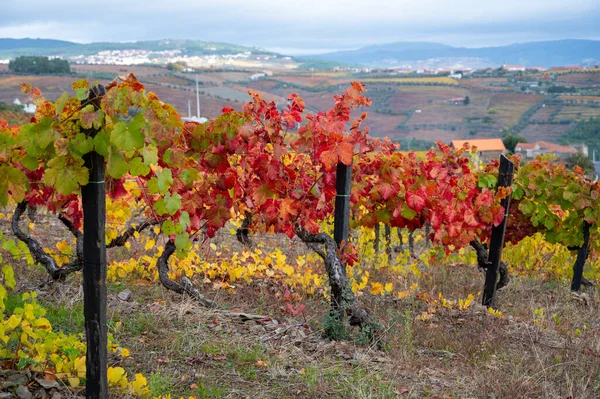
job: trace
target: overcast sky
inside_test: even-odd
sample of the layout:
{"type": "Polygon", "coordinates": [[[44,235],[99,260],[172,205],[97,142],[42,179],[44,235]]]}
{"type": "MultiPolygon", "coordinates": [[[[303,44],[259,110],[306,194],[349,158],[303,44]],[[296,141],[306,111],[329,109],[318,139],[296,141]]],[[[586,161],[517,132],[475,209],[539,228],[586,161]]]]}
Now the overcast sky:
{"type": "Polygon", "coordinates": [[[23,38],[52,38],[78,42],[150,40],[167,38],[218,41],[260,47],[291,54],[302,54],[360,47],[371,44],[380,44],[398,41],[433,41],[457,46],[478,47],[532,41],[573,38],[586,39],[600,39],[600,0],[326,0],[266,1],[218,0],[214,1],[198,0],[138,1],[120,0],[2,0],[0,8],[0,37],[23,38]]]}

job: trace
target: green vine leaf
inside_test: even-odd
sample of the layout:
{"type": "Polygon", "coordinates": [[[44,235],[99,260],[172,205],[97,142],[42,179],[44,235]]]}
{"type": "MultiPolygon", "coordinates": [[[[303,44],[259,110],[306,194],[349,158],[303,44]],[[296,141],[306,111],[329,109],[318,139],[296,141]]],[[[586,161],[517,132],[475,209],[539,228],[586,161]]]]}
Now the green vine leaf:
{"type": "Polygon", "coordinates": [[[111,143],[119,150],[128,151],[141,148],[144,144],[144,133],[140,130],[139,125],[133,124],[133,123],[128,126],[125,122],[119,122],[115,124],[110,136],[111,143]]]}
{"type": "Polygon", "coordinates": [[[28,180],[24,173],[12,166],[3,164],[4,165],[0,165],[0,204],[3,206],[7,206],[9,195],[17,202],[23,201],[29,187],[28,180]]]}
{"type": "Polygon", "coordinates": [[[60,193],[64,195],[70,194],[78,190],[80,185],[87,185],[89,178],[89,172],[87,168],[83,166],[84,162],[82,158],[74,157],[60,156],[49,161],[43,177],[44,185],[52,186],[60,193]]]}

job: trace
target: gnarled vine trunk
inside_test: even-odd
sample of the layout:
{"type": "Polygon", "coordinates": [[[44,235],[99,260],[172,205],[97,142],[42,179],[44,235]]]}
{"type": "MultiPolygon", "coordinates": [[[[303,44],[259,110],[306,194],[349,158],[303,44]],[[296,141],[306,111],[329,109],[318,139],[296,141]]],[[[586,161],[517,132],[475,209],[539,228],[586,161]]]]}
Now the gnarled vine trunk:
{"type": "Polygon", "coordinates": [[[168,263],[169,259],[176,249],[175,244],[169,240],[166,244],[163,252],[157,261],[157,267],[160,281],[165,288],[181,294],[187,294],[202,305],[206,307],[212,308],[216,307],[216,303],[202,295],[197,288],[194,287],[192,282],[184,275],[181,279],[179,284],[169,277],[169,267],[168,263]]]}
{"type": "Polygon", "coordinates": [[[583,237],[583,243],[581,247],[577,248],[578,252],[576,260],[573,267],[573,275],[571,287],[571,291],[579,291],[582,284],[585,286],[590,286],[594,284],[583,277],[583,270],[587,259],[589,254],[590,232],[591,224],[586,221],[584,221],[582,229],[583,237]]]}
{"type": "MultiPolygon", "coordinates": [[[[488,250],[484,244],[480,242],[476,239],[475,239],[470,242],[471,247],[475,250],[477,257],[478,267],[484,270],[488,268],[488,250]]],[[[506,263],[500,261],[498,270],[500,275],[500,279],[496,285],[496,291],[508,285],[510,280],[506,263]]]]}
{"type": "Polygon", "coordinates": [[[145,221],[140,224],[136,226],[131,226],[118,236],[109,242],[106,247],[109,248],[124,246],[127,241],[136,233],[140,233],[147,228],[158,224],[160,220],[154,220],[150,221],[145,221]]]}
{"type": "Polygon", "coordinates": [[[373,247],[376,254],[378,254],[380,250],[380,224],[378,223],[376,223],[374,227],[374,232],[375,236],[373,244],[373,247]]]}
{"type": "Polygon", "coordinates": [[[398,229],[396,229],[399,240],[399,245],[395,248],[395,251],[400,252],[404,250],[403,243],[403,228],[399,227],[396,228],[398,229]]]}
{"type": "MultiPolygon", "coordinates": [[[[19,225],[20,220],[23,214],[32,207],[28,207],[28,201],[24,200],[18,204],[13,214],[11,222],[11,231],[20,241],[24,242],[35,261],[43,266],[54,281],[63,281],[70,274],[82,270],[84,266],[83,257],[83,233],[73,225],[71,221],[60,213],[57,217],[63,224],[73,235],[76,241],[75,260],[63,266],[59,266],[56,260],[44,250],[41,244],[35,239],[24,232],[19,225]]],[[[127,241],[133,236],[135,232],[141,232],[151,226],[158,224],[158,221],[145,221],[135,227],[131,226],[107,245],[107,248],[124,246],[127,241]]]]}
{"type": "Polygon", "coordinates": [[[414,242],[414,232],[413,230],[409,230],[408,237],[408,242],[409,252],[411,257],[415,257],[414,242]]]}
{"type": "Polygon", "coordinates": [[[324,233],[312,234],[308,232],[300,226],[296,226],[295,230],[297,236],[320,256],[324,261],[331,291],[331,308],[332,314],[341,319],[345,315],[349,316],[350,325],[363,327],[370,323],[370,317],[367,311],[359,307],[358,302],[350,286],[345,267],[337,253],[338,246],[332,237],[324,233]]]}
{"type": "Polygon", "coordinates": [[[75,261],[60,267],[56,261],[50,254],[46,253],[40,243],[32,237],[25,233],[19,226],[19,222],[23,213],[27,210],[28,202],[24,200],[18,204],[14,212],[11,222],[11,229],[13,234],[21,241],[25,243],[35,261],[44,267],[53,280],[63,281],[66,276],[83,268],[83,234],[78,230],[64,217],[59,218],[76,237],[76,254],[77,258],[75,261]]]}
{"type": "Polygon", "coordinates": [[[236,236],[237,240],[245,246],[252,249],[255,245],[253,241],[249,237],[249,233],[250,231],[248,227],[250,226],[252,217],[251,213],[245,212],[245,217],[242,223],[241,227],[236,229],[236,236]]]}
{"type": "Polygon", "coordinates": [[[391,227],[385,223],[384,227],[385,245],[385,251],[388,259],[388,263],[392,263],[392,248],[391,227]]]}

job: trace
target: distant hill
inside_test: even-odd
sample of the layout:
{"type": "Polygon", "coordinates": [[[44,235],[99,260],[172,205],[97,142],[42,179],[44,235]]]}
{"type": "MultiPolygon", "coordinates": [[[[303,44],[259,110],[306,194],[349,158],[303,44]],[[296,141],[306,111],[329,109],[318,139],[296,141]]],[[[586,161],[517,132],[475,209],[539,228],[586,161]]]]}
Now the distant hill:
{"type": "Polygon", "coordinates": [[[551,41],[520,43],[504,46],[475,48],[453,47],[437,43],[419,42],[402,42],[379,45],[368,46],[356,50],[344,51],[309,56],[305,59],[315,59],[340,62],[375,67],[410,66],[425,67],[448,66],[454,65],[473,68],[492,67],[497,67],[505,63],[532,66],[587,65],[595,65],[600,63],[600,41],[588,40],[557,40],[551,41]]]}
{"type": "MultiPolygon", "coordinates": [[[[579,64],[583,66],[600,64],[600,41],[586,40],[559,40],[553,41],[521,43],[504,46],[476,48],[455,47],[438,43],[422,42],[401,42],[363,47],[357,50],[335,52],[310,56],[294,57],[296,61],[304,63],[301,68],[310,68],[321,69],[336,66],[360,66],[379,67],[410,66],[414,68],[453,67],[457,68],[464,67],[478,68],[497,67],[504,63],[528,66],[553,66],[579,64]]],[[[123,50],[145,50],[155,52],[174,50],[180,50],[180,55],[194,56],[235,54],[249,52],[253,55],[280,55],[263,49],[225,43],[190,40],[158,40],[120,43],[110,42],[102,42],[83,44],[51,39],[0,39],[0,59],[13,58],[23,55],[74,57],[79,56],[92,56],[102,51],[123,50]]]]}
{"type": "Polygon", "coordinates": [[[130,42],[123,43],[105,42],[82,44],[65,41],[45,39],[0,39],[0,58],[14,58],[21,55],[35,55],[48,56],[55,55],[65,57],[81,55],[85,56],[108,50],[121,50],[136,49],[152,51],[175,50],[181,50],[183,55],[194,56],[213,54],[232,54],[249,51],[254,54],[275,54],[268,51],[256,48],[232,44],[191,40],[165,40],[130,42]]]}
{"type": "Polygon", "coordinates": [[[0,51],[6,50],[25,49],[25,48],[32,49],[52,49],[69,47],[78,45],[77,43],[59,40],[47,39],[22,39],[0,38],[0,51]]]}

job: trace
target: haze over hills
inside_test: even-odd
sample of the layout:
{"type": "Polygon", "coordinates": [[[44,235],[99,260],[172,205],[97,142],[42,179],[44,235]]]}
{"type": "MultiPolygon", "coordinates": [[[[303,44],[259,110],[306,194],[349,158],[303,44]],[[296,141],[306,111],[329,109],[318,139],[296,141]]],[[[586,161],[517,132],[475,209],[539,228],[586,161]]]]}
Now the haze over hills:
{"type": "MultiPolygon", "coordinates": [[[[298,57],[294,57],[295,65],[286,64],[285,68],[298,66],[298,63],[317,69],[327,69],[337,66],[395,67],[428,68],[477,68],[498,67],[505,63],[522,65],[527,67],[573,65],[590,66],[600,64],[600,41],[588,40],[557,40],[549,41],[521,43],[502,46],[477,48],[455,47],[439,43],[425,42],[400,42],[367,46],[359,49],[298,57]]],[[[144,60],[153,63],[166,63],[172,57],[197,57],[209,57],[213,56],[228,57],[244,55],[254,61],[247,67],[277,67],[278,63],[255,62],[262,56],[282,60],[284,55],[258,48],[225,43],[190,40],[160,40],[118,43],[114,42],[101,42],[84,44],[50,39],[0,39],[0,59],[13,58],[20,55],[35,55],[58,56],[74,62],[103,63],[101,59],[90,61],[90,57],[106,51],[120,51],[124,52],[138,50],[144,53],[144,60]]]]}
{"type": "Polygon", "coordinates": [[[455,47],[438,43],[418,42],[401,42],[379,45],[367,46],[356,50],[335,52],[308,56],[306,58],[340,62],[352,64],[359,64],[372,67],[416,66],[423,67],[469,67],[473,68],[496,67],[505,63],[527,66],[551,66],[575,64],[585,66],[600,64],[600,41],[588,40],[557,40],[549,41],[521,43],[502,46],[477,48],[455,47]]]}
{"type": "Polygon", "coordinates": [[[285,57],[264,49],[233,44],[192,40],[160,40],[129,42],[101,42],[85,44],[61,41],[41,39],[0,39],[0,60],[5,63],[10,59],[20,56],[53,56],[62,58],[72,63],[85,64],[148,65],[165,65],[169,63],[180,63],[193,68],[201,67],[254,68],[268,68],[289,69],[299,66],[289,57],[285,57]]]}
{"type": "Polygon", "coordinates": [[[157,52],[161,51],[178,50],[183,54],[190,56],[212,54],[228,54],[249,51],[253,53],[268,54],[273,54],[266,50],[233,44],[191,40],[163,40],[128,42],[100,42],[83,44],[74,42],[46,39],[0,39],[0,57],[12,58],[21,55],[45,55],[50,56],[57,55],[65,57],[80,55],[92,55],[101,51],[126,50],[144,50],[157,52]]]}
{"type": "Polygon", "coordinates": [[[45,39],[22,39],[0,38],[0,50],[37,49],[49,49],[64,48],[78,45],[77,43],[66,41],[61,40],[45,39]]]}

